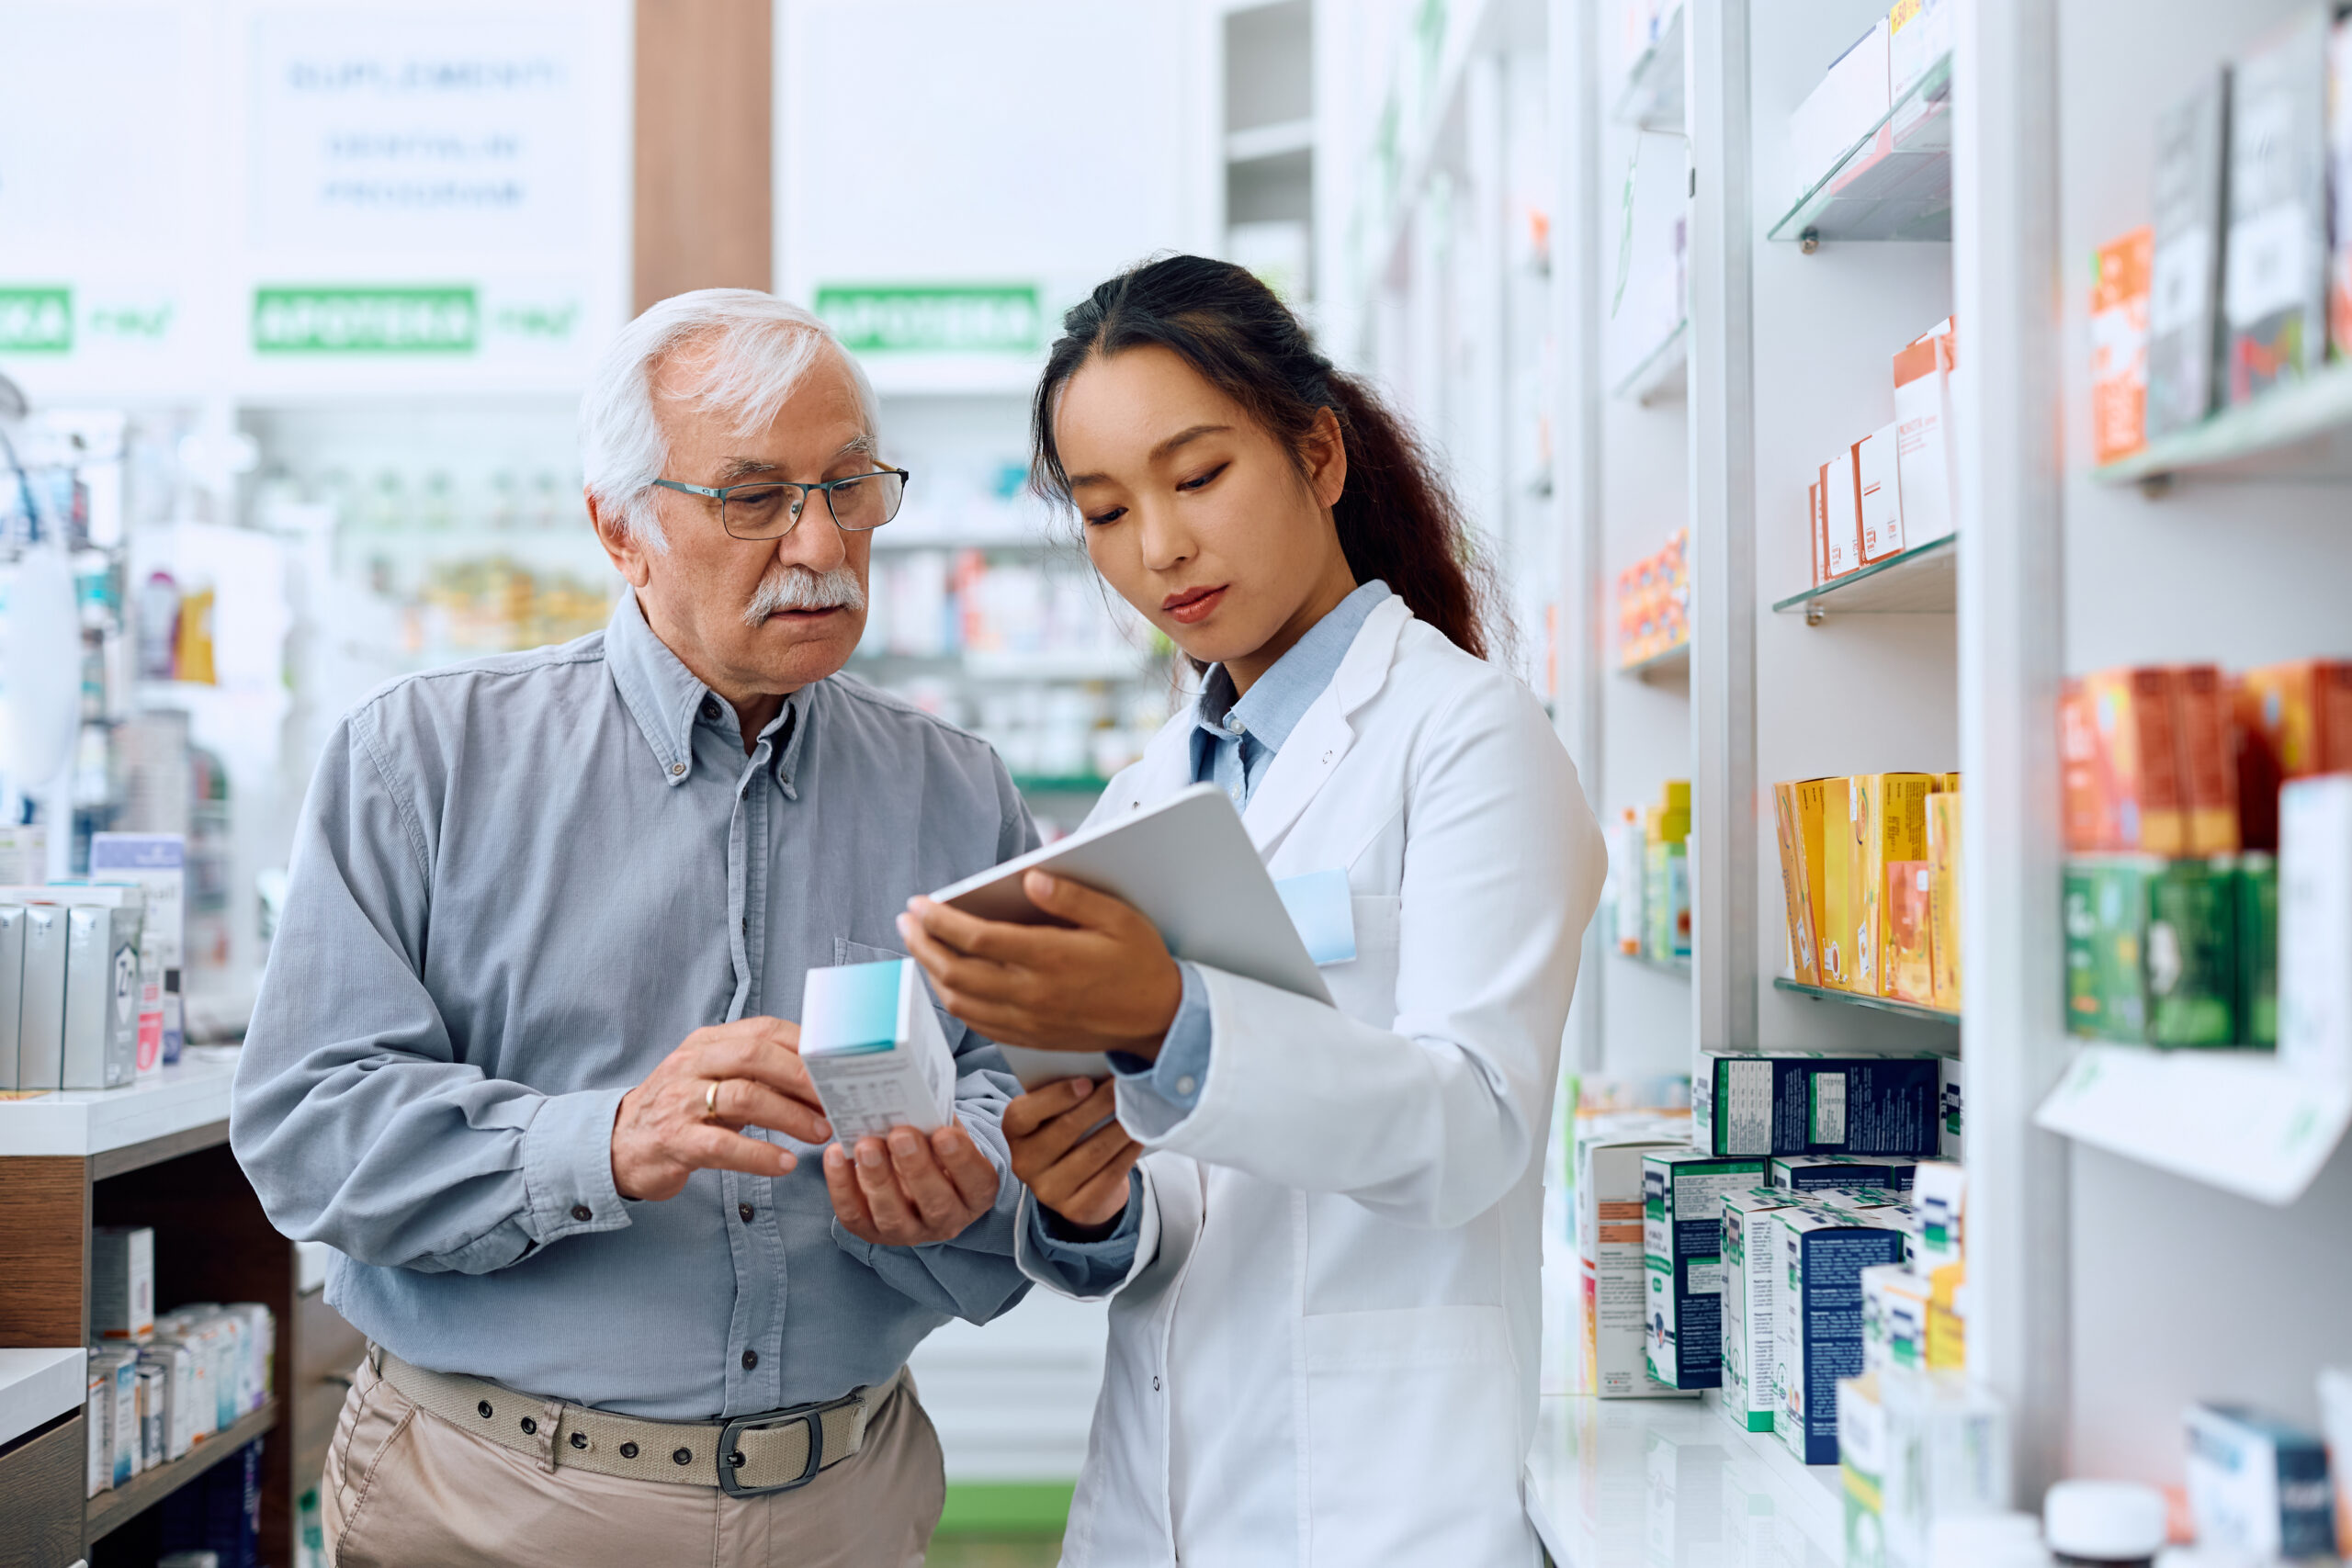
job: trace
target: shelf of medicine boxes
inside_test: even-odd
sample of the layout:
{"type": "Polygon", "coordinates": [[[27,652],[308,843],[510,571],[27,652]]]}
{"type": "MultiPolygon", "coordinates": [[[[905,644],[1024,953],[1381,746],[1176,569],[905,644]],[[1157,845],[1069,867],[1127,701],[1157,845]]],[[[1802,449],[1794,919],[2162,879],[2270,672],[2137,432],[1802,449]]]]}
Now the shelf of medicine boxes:
{"type": "Polygon", "coordinates": [[[2352,363],[2338,361],[2295,383],[2275,387],[2250,401],[2225,409],[2192,428],[2154,440],[2140,451],[2093,470],[2091,477],[2099,483],[2159,485],[2178,475],[2300,480],[2352,477],[2352,363]]]}
{"type": "Polygon", "coordinates": [[[140,1473],[125,1484],[96,1495],[85,1503],[85,1540],[93,1542],[125,1524],[236,1453],[247,1444],[275,1429],[279,1420],[279,1402],[272,1397],[228,1427],[200,1441],[179,1460],[169,1461],[140,1473]]]}
{"type": "Polygon", "coordinates": [[[1613,398],[1644,406],[1683,399],[1686,393],[1690,321],[1687,317],[1679,321],[1666,337],[1611,389],[1613,398]]]}
{"type": "Polygon", "coordinates": [[[1898,998],[1812,986],[1783,976],[1775,976],[1773,984],[1777,989],[1826,1002],[1840,1003],[1956,1027],[1962,1023],[1962,1013],[1914,1003],[1898,998]]]}
{"type": "Polygon", "coordinates": [[[1803,613],[1809,624],[1817,624],[1834,611],[1840,614],[1952,614],[1957,606],[1957,535],[1949,535],[1901,552],[1844,576],[1774,602],[1775,613],[1803,613]]]}
{"type": "Polygon", "coordinates": [[[1949,241],[1951,236],[1951,61],[1948,55],[1898,100],[1878,124],[1800,197],[1769,232],[1771,240],[1797,242],[1809,250],[1823,241],[1949,241]]]}
{"type": "MultiPolygon", "coordinates": [[[[1385,205],[1372,209],[1380,226],[1376,231],[1365,227],[1373,247],[1366,259],[1374,273],[1397,264],[1431,173],[1444,154],[1445,133],[1458,108],[1470,61],[1488,44],[1488,34],[1508,6],[1505,0],[1461,0],[1457,6],[1430,5],[1419,9],[1444,28],[1437,61],[1420,79],[1431,84],[1426,92],[1411,95],[1419,102],[1413,123],[1405,130],[1399,152],[1391,166],[1399,171],[1394,192],[1374,194],[1374,202],[1386,196],[1385,205]]],[[[1389,89],[1393,100],[1406,97],[1402,79],[1409,73],[1422,73],[1423,66],[1413,47],[1399,48],[1389,89]]],[[[1385,160],[1374,159],[1373,185],[1385,160]]]]}
{"type": "Polygon", "coordinates": [[[1613,120],[1648,132],[1685,133],[1684,72],[1684,5],[1678,4],[1658,38],[1634,63],[1611,114],[1613,120]]]}
{"type": "Polygon", "coordinates": [[[1616,671],[1619,674],[1645,681],[1688,680],[1690,669],[1690,643],[1686,640],[1647,657],[1621,664],[1616,671]]]}

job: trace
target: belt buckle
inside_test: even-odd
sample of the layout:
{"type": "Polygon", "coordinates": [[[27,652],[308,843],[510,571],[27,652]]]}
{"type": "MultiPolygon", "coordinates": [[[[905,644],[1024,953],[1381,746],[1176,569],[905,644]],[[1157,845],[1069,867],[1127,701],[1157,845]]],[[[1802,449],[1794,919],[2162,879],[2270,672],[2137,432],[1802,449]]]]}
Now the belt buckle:
{"type": "Polygon", "coordinates": [[[823,1464],[823,1441],[822,1416],[835,1410],[860,1403],[865,1392],[862,1388],[836,1400],[778,1409],[733,1418],[724,1424],[718,1447],[717,1470],[719,1488],[728,1495],[742,1497],[766,1495],[797,1489],[816,1478],[823,1464]],[[808,1462],[801,1475],[772,1486],[743,1486],[736,1478],[740,1436],[744,1432],[772,1430],[797,1421],[806,1423],[809,1436],[808,1462]]]}

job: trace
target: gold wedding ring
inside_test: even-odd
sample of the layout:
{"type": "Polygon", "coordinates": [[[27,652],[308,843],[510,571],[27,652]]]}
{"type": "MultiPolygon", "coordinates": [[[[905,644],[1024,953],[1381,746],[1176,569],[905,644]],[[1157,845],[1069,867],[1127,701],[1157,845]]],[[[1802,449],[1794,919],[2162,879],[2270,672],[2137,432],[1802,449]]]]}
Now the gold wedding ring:
{"type": "Polygon", "coordinates": [[[718,1118],[717,1099],[721,1084],[721,1080],[707,1080],[705,1098],[707,1122],[716,1122],[718,1118]]]}

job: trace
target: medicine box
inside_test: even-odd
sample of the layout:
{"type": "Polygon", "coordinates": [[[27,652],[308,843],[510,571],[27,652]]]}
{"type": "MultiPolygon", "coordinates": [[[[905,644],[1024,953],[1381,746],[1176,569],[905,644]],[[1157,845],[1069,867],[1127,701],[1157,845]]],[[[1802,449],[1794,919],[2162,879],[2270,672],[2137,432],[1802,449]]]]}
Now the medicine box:
{"type": "Polygon", "coordinates": [[[2192,861],[2117,856],[2071,860],[2063,873],[2068,1030],[2078,1036],[2127,1043],[2179,1046],[2230,1045],[2237,1039],[2236,874],[2229,860],[2192,861]]]}
{"type": "Polygon", "coordinates": [[[2238,1042],[2252,1046],[2275,1048],[2278,1043],[2278,892],[2277,858],[2257,851],[2238,857],[2234,874],[2237,967],[2238,1042]]]}
{"type": "Polygon", "coordinates": [[[929,1132],[948,1124],[954,1111],[955,1066],[921,971],[910,960],[889,960],[808,970],[803,1003],[800,1052],[838,1142],[879,1135],[900,1124],[929,1132]]]}
{"type": "Polygon", "coordinates": [[[103,1420],[103,1434],[93,1433],[90,1494],[127,1484],[138,1469],[140,1436],[138,1404],[137,1353],[130,1348],[95,1350],[90,1357],[92,1401],[87,1416],[95,1427],[103,1420]]]}
{"type": "Polygon", "coordinates": [[[1873,130],[1888,113],[1890,26],[1884,16],[1831,64],[1821,81],[1789,118],[1791,198],[1802,196],[1828,173],[1833,165],[1873,130]]]}
{"type": "Polygon", "coordinates": [[[1998,1399],[1957,1381],[1905,1370],[1881,1370],[1840,1382],[1838,1391],[1839,1461],[1846,1502],[1847,1568],[1932,1568],[1931,1534],[1934,1519],[2007,1511],[2009,1499],[2007,1425],[1998,1399]]]}
{"type": "Polygon", "coordinates": [[[1642,1158],[1646,1153],[1688,1147],[1686,1140],[1629,1136],[1600,1139],[1581,1145],[1577,1151],[1577,1239],[1584,1304],[1586,1386],[1600,1398],[1680,1397],[1684,1392],[1653,1375],[1648,1365],[1642,1158]]]}
{"type": "Polygon", "coordinates": [[[1926,797],[1926,815],[1932,947],[1932,1006],[1948,1012],[1962,1010],[1962,795],[1955,789],[1940,789],[1926,797]]]}
{"type": "Polygon", "coordinates": [[[2333,1557],[2336,1545],[2326,1448],[2319,1438],[2258,1411],[2240,1405],[2210,1404],[2191,1406],[2187,1413],[2187,1486],[2199,1545],[2236,1550],[2263,1558],[2333,1557]]]}
{"type": "Polygon", "coordinates": [[[92,835],[89,864],[92,882],[133,884],[144,889],[146,907],[141,936],[141,964],[156,970],[159,983],[160,1063],[176,1063],[183,1048],[184,1019],[180,991],[185,965],[186,837],[180,834],[102,832],[92,835]]]}
{"type": "Polygon", "coordinates": [[[1823,848],[1824,780],[1814,779],[1779,783],[1774,787],[1776,828],[1783,887],[1789,953],[1792,977],[1802,985],[1822,985],[1816,953],[1815,930],[1819,919],[1818,897],[1823,848]]]}
{"type": "Polygon", "coordinates": [[[0,902],[0,1093],[19,1088],[19,1032],[24,961],[25,909],[20,904],[0,902]]]}
{"type": "Polygon", "coordinates": [[[2148,317],[2149,344],[2146,433],[2151,440],[2193,427],[2212,412],[2222,381],[2219,373],[2230,81],[2228,66],[2213,70],[2188,97],[2159,114],[2156,120],[2148,317]]]}
{"type": "Polygon", "coordinates": [[[1792,1156],[1773,1157],[1768,1164],[1768,1184],[1775,1190],[1808,1194],[1819,1189],[1876,1188],[1903,1192],[1911,1189],[1917,1160],[1876,1160],[1847,1156],[1792,1156]]]}
{"type": "Polygon", "coordinates": [[[2239,59],[2233,70],[2230,105],[2228,224],[2222,299],[2229,336],[2229,399],[2233,403],[2247,402],[2273,388],[2317,373],[2326,357],[2328,184],[2326,164],[2329,32],[2333,6],[2305,5],[2239,59]]]}
{"type": "Polygon", "coordinates": [[[91,1331],[107,1340],[145,1341],[154,1333],[154,1233],[150,1227],[96,1226],[91,1231],[91,1331]]]}
{"type": "Polygon", "coordinates": [[[1781,1211],[1776,1216],[1782,1271],[1776,1312],[1776,1336],[1774,1432],[1802,1462],[1817,1465],[1838,1462],[1837,1382],[1862,1372],[1861,1272],[1865,1268],[1903,1262],[1907,1243],[1902,1229],[1890,1229],[1872,1211],[1806,1207],[1781,1211]]]}
{"type": "Polygon", "coordinates": [[[17,1089],[28,1090],[55,1089],[62,1086],[65,983],[69,910],[59,905],[27,902],[24,906],[24,939],[19,1017],[17,1089]]]}
{"type": "Polygon", "coordinates": [[[2352,966],[2344,956],[2352,951],[2352,773],[2296,780],[2280,792],[2280,850],[2277,865],[2277,1040],[2280,1063],[2296,1070],[2335,1081],[2352,1080],[2352,966]]]}
{"type": "Polygon", "coordinates": [[[1867,1268],[1861,1274],[1864,1368],[1868,1371],[1880,1371],[1889,1368],[1916,1369],[1925,1366],[1930,1289],[1929,1280],[1905,1265],[1890,1263],[1867,1268]]]}
{"type": "Polygon", "coordinates": [[[1887,933],[1883,956],[1883,995],[1922,1006],[1933,1006],[1932,874],[1930,862],[1923,860],[1888,862],[1885,875],[1886,920],[1887,933]]]}
{"type": "Polygon", "coordinates": [[[1877,773],[1853,776],[1846,781],[1843,824],[1833,818],[1827,824],[1830,917],[1836,940],[1851,945],[1843,962],[1843,988],[1869,995],[1890,995],[1884,957],[1892,939],[1892,919],[1886,894],[1889,863],[1926,860],[1926,800],[1937,788],[1937,776],[1925,773],[1877,773]]]}
{"type": "Polygon", "coordinates": [[[1860,512],[1852,447],[1841,447],[1819,469],[1821,506],[1820,546],[1823,581],[1834,581],[1860,570],[1862,564],[1860,512]]]}
{"type": "Polygon", "coordinates": [[[1770,1215],[1801,1201],[1797,1193],[1766,1186],[1727,1192],[1723,1196],[1722,1390],[1721,1406],[1727,1418],[1746,1431],[1770,1431],[1773,1409],[1769,1372],[1773,1354],[1773,1319],[1776,1244],[1770,1225],[1770,1215]]]}
{"type": "Polygon", "coordinates": [[[2065,847],[2073,852],[2136,852],[2168,857],[2188,852],[2187,824],[2175,718],[2174,680],[2168,670],[2145,667],[2098,671],[2067,682],[2061,695],[2061,755],[2065,847]]]}
{"type": "Polygon", "coordinates": [[[1965,1248],[1966,1171],[1959,1165],[1939,1161],[1923,1163],[1917,1168],[1910,1195],[1911,1266],[1924,1278],[1964,1258],[1965,1248]]]}
{"type": "Polygon", "coordinates": [[[1897,455],[1899,423],[1891,423],[1853,445],[1862,562],[1871,565],[1905,549],[1905,526],[1898,473],[1897,455]]]}
{"type": "Polygon", "coordinates": [[[1949,57],[1952,47],[1952,16],[1956,7],[1954,0],[1899,0],[1889,9],[1889,100],[1897,102],[1927,78],[1938,62],[1949,57]]]}
{"type": "Polygon", "coordinates": [[[2235,853],[2242,848],[2235,743],[2231,728],[2233,702],[2227,679],[2217,665],[2193,664],[2171,668],[2184,815],[2185,852],[2195,857],[2235,853]]]}
{"type": "Polygon", "coordinates": [[[69,1089],[113,1089],[131,1083],[136,1073],[140,1007],[139,910],[136,907],[102,907],[77,903],[69,908],[61,1087],[69,1089]]]}
{"type": "Polygon", "coordinates": [[[1835,1057],[1810,1053],[1705,1055],[1693,1082],[1693,1133],[1699,1148],[1715,1156],[1768,1158],[1774,1156],[1819,1155],[1935,1156],[1942,1150],[1940,1057],[1931,1055],[1835,1057]]]}
{"type": "Polygon", "coordinates": [[[1647,1304],[1647,1360],[1652,1375],[1682,1390],[1720,1387],[1722,1378],[1722,1198],[1726,1193],[1762,1184],[1761,1160],[1717,1156],[1695,1149],[1647,1152],[1643,1158],[1645,1260],[1647,1304]]]}
{"type": "Polygon", "coordinates": [[[2144,225],[2101,247],[2096,255],[2089,318],[2092,355],[2091,382],[2091,434],[2094,463],[2104,465],[2132,455],[2145,446],[2148,373],[2149,296],[2154,230],[2144,225]]]}
{"type": "Polygon", "coordinates": [[[198,1400],[193,1356],[184,1343],[158,1338],[140,1348],[141,1367],[153,1367],[160,1373],[162,1460],[176,1459],[186,1454],[197,1439],[195,1405],[198,1400]]]}

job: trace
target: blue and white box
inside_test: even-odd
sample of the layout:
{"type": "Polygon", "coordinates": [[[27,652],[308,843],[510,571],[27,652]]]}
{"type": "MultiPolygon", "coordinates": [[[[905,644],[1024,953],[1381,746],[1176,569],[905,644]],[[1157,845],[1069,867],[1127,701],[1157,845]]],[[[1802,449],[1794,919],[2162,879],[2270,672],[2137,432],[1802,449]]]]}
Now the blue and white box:
{"type": "Polygon", "coordinates": [[[2332,1558],[2336,1547],[2327,1448],[2319,1437],[2256,1410],[2235,1404],[2204,1404],[2189,1407],[2186,1416],[2188,1438],[2187,1488],[2200,1545],[2233,1549],[2262,1559],[2332,1558]]]}
{"type": "Polygon", "coordinates": [[[1906,1192],[1911,1189],[1918,1162],[1912,1160],[1876,1160],[1843,1156],[1793,1156],[1775,1157],[1767,1166],[1770,1186],[1781,1190],[1807,1193],[1825,1189],[1874,1188],[1906,1192]]]}
{"type": "Polygon", "coordinates": [[[1692,1082],[1693,1139],[1700,1149],[1724,1157],[1830,1155],[1938,1158],[1945,1150],[1946,1090],[1953,1095],[1952,1121],[1958,1122],[1958,1082],[1939,1055],[1834,1056],[1808,1052],[1708,1055],[1692,1082]]]}
{"type": "Polygon", "coordinates": [[[1782,1271],[1775,1315],[1778,1347],[1773,1374],[1776,1398],[1772,1429],[1804,1464],[1831,1464],[1838,1461],[1837,1387],[1840,1380],[1861,1376],[1864,1367],[1862,1270],[1905,1261],[1906,1237],[1900,1218],[1885,1218],[1892,1211],[1825,1206],[1792,1208],[1775,1213],[1782,1271]]]}
{"type": "Polygon", "coordinates": [[[810,969],[808,974],[802,1009],[800,1052],[838,1142],[881,1135],[901,1124],[927,1132],[947,1125],[953,1116],[956,1068],[919,966],[908,960],[892,960],[810,969]]]}

